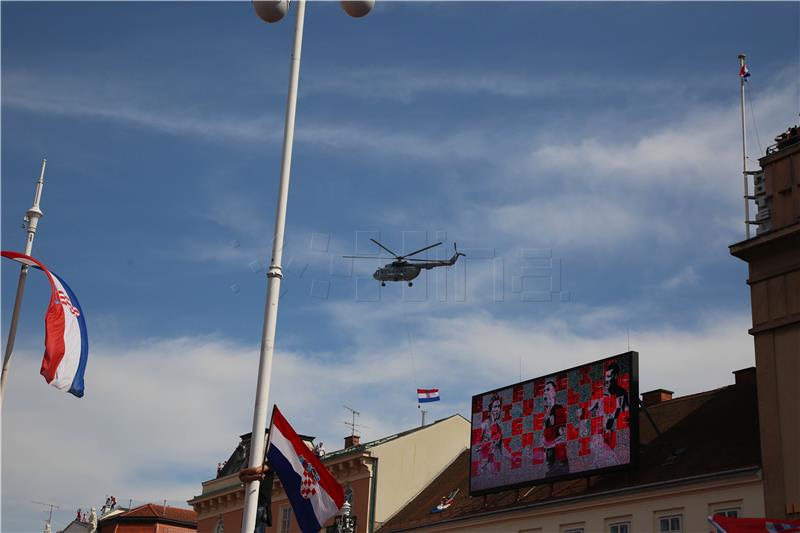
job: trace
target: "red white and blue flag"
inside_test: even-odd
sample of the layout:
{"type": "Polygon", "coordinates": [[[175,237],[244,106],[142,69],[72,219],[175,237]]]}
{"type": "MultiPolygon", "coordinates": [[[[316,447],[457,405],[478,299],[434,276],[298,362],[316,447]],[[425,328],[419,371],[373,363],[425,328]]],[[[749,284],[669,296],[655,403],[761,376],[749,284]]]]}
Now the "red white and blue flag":
{"type": "Polygon", "coordinates": [[[743,64],[740,69],[739,75],[740,77],[746,80],[750,77],[750,73],[746,65],[747,64],[743,64]]]}
{"type": "Polygon", "coordinates": [[[418,399],[418,403],[425,403],[432,402],[440,400],[439,393],[439,389],[417,389],[418,399]]]}
{"type": "Polygon", "coordinates": [[[275,405],[269,432],[269,441],[267,451],[267,461],[270,467],[277,475],[281,482],[293,509],[302,533],[317,533],[331,517],[335,516],[344,503],[344,492],[342,487],[333,476],[297,434],[275,405]]]}
{"type": "Polygon", "coordinates": [[[783,533],[800,532],[800,520],[756,518],[740,518],[728,517],[719,514],[707,517],[710,524],[714,526],[713,533],[783,533]]]}
{"type": "Polygon", "coordinates": [[[61,390],[66,391],[78,397],[82,397],[84,393],[84,375],[88,357],[88,338],[84,316],[77,298],[66,282],[33,257],[13,251],[1,251],[2,256],[41,270],[46,275],[51,286],[51,297],[45,318],[45,349],[40,372],[48,383],[61,390]]]}

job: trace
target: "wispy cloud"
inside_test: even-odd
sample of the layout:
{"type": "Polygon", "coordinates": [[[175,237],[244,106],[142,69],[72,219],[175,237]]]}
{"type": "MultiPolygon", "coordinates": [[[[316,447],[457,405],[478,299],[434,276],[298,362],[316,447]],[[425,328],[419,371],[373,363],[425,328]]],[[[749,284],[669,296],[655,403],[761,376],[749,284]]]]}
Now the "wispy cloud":
{"type": "Polygon", "coordinates": [[[658,285],[664,289],[674,289],[688,285],[694,285],[698,280],[698,276],[693,267],[690,265],[685,267],[674,275],[663,281],[658,285]]]}
{"type": "MultiPolygon", "coordinates": [[[[638,188],[658,186],[662,189],[675,188],[686,191],[692,190],[707,193],[725,187],[739,172],[741,146],[738,105],[730,99],[727,105],[700,105],[684,106],[677,117],[666,116],[660,127],[636,126],[636,121],[609,121],[603,128],[603,132],[577,130],[557,144],[540,137],[530,154],[528,167],[567,173],[579,181],[602,176],[604,182],[638,188]]],[[[794,96],[792,88],[784,85],[765,89],[754,104],[758,106],[760,127],[768,131],[782,131],[790,120],[785,111],[791,108],[794,96]]],[[[758,154],[752,143],[750,153],[758,154]]]]}
{"type": "Polygon", "coordinates": [[[614,76],[609,76],[603,79],[581,75],[550,74],[543,76],[536,73],[525,74],[504,71],[456,69],[448,65],[437,69],[400,67],[366,66],[359,68],[340,68],[316,69],[307,76],[304,90],[310,93],[331,93],[356,96],[362,98],[397,100],[403,102],[410,102],[425,96],[435,94],[462,95],[485,95],[517,99],[537,99],[557,97],[562,98],[567,95],[592,93],[599,96],[615,95],[620,96],[634,94],[659,95],[670,94],[677,98],[682,93],[718,85],[720,80],[708,78],[691,87],[687,84],[676,83],[673,78],[661,80],[645,79],[624,79],[614,76]]]}
{"type": "MultiPolygon", "coordinates": [[[[38,78],[12,72],[4,73],[3,104],[9,108],[41,114],[111,121],[130,127],[145,128],[165,134],[189,137],[212,142],[281,143],[283,127],[282,119],[274,115],[261,114],[254,117],[235,110],[214,115],[177,102],[170,104],[158,101],[149,90],[134,94],[130,88],[95,86],[85,81],[67,77],[38,78]]],[[[398,131],[362,123],[325,123],[312,120],[298,120],[295,141],[330,149],[354,148],[367,155],[410,156],[423,159],[444,160],[449,158],[468,159],[486,157],[482,135],[474,131],[457,131],[440,136],[398,131]]]]}

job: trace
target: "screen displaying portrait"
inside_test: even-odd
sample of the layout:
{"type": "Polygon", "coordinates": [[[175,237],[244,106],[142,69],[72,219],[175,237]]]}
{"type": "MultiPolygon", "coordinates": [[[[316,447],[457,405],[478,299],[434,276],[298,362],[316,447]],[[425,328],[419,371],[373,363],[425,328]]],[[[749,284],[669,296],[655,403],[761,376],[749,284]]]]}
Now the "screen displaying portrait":
{"type": "Polygon", "coordinates": [[[635,351],[622,354],[477,395],[472,397],[470,484],[470,493],[474,495],[521,486],[595,474],[632,465],[636,459],[638,442],[638,355],[635,351]]]}

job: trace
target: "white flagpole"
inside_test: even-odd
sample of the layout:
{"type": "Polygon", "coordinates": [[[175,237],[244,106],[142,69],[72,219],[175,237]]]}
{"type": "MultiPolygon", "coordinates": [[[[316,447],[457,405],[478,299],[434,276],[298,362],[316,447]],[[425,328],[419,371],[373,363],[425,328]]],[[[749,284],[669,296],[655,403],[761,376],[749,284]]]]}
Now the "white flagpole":
{"type": "Polygon", "coordinates": [[[740,105],[741,117],[742,139],[742,155],[743,173],[744,195],[745,217],[746,237],[748,240],[751,236],[750,224],[749,203],[748,178],[746,156],[746,130],[745,107],[745,78],[741,73],[745,65],[745,59],[746,57],[744,53],[738,55],[740,66],[740,105]]]}
{"type": "MultiPolygon", "coordinates": [[[[5,353],[0,382],[0,411],[2,407],[2,403],[5,392],[9,368],[14,345],[19,315],[21,308],[28,269],[28,265],[21,265],[15,301],[5,353]]],[[[26,213],[24,220],[27,231],[27,238],[24,253],[31,256],[33,243],[39,219],[44,215],[40,208],[40,203],[47,160],[43,158],[39,178],[36,185],[35,195],[33,205],[26,213]]]]}
{"type": "MultiPolygon", "coordinates": [[[[283,248],[291,164],[303,31],[306,0],[298,0],[297,5],[297,14],[290,70],[289,91],[286,112],[278,200],[271,263],[267,274],[268,280],[257,385],[248,466],[253,467],[261,465],[264,458],[265,434],[269,392],[282,273],[281,264],[283,248]]],[[[252,533],[255,527],[259,482],[251,481],[245,485],[245,497],[241,533],[252,533]]]]}

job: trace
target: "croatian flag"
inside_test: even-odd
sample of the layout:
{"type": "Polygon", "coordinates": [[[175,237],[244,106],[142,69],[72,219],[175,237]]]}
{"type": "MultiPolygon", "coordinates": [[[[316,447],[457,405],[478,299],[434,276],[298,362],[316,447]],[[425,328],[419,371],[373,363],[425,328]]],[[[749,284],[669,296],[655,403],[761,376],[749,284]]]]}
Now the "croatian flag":
{"type": "Polygon", "coordinates": [[[417,389],[418,399],[418,403],[425,403],[432,402],[440,400],[439,393],[439,389],[417,389]]]}
{"type": "Polygon", "coordinates": [[[273,411],[267,453],[267,460],[271,469],[276,473],[282,484],[293,509],[302,533],[317,533],[331,517],[335,516],[344,503],[344,492],[342,487],[328,470],[300,438],[275,405],[273,411]]]}
{"type": "Polygon", "coordinates": [[[2,256],[41,270],[46,275],[51,286],[51,297],[45,318],[45,350],[40,371],[46,382],[61,390],[66,391],[78,397],[82,397],[84,393],[84,375],[88,357],[88,338],[84,316],[76,296],[64,280],[49,270],[37,260],[27,255],[10,251],[1,251],[2,256]]]}
{"type": "Polygon", "coordinates": [[[743,64],[740,69],[739,76],[747,81],[747,77],[748,79],[750,77],[750,73],[748,69],[747,68],[746,64],[743,64]]]}

